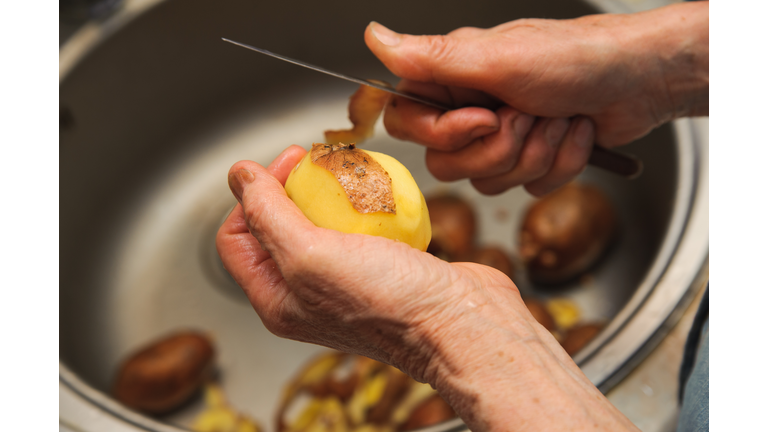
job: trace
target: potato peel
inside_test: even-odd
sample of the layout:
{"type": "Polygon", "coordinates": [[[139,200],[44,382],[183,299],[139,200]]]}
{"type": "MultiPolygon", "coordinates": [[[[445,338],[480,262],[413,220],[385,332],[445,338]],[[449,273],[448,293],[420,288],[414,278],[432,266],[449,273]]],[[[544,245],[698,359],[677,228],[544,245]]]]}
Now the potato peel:
{"type": "Polygon", "coordinates": [[[333,370],[348,358],[348,354],[337,352],[330,352],[316,358],[306,366],[299,374],[296,379],[292,380],[284,390],[281,399],[277,413],[277,430],[282,431],[287,430],[288,427],[284,419],[287,410],[291,402],[302,392],[308,392],[313,393],[319,384],[332,378],[333,370]]]}
{"type": "MultiPolygon", "coordinates": [[[[360,144],[374,135],[374,127],[389,98],[389,93],[380,89],[366,85],[361,85],[357,91],[352,95],[348,108],[349,118],[353,125],[352,129],[342,130],[329,130],[325,131],[325,142],[329,144],[343,143],[348,144],[353,143],[360,144]]],[[[367,80],[374,83],[388,87],[392,86],[384,81],[377,80],[367,80]]]]}
{"type": "Polygon", "coordinates": [[[212,384],[207,384],[205,391],[205,402],[206,408],[196,418],[192,426],[192,430],[196,432],[260,432],[263,430],[253,419],[234,410],[228,403],[223,391],[218,385],[212,384]]]}
{"type": "Polygon", "coordinates": [[[430,385],[418,383],[397,369],[366,357],[337,353],[329,353],[319,357],[306,366],[298,376],[289,383],[285,396],[278,410],[276,430],[280,432],[341,431],[364,432],[395,432],[407,423],[427,421],[435,424],[456,417],[452,410],[436,410],[432,407],[422,407],[424,401],[439,395],[430,385]],[[349,396],[330,391],[315,391],[319,388],[328,389],[333,387],[324,384],[339,380],[339,369],[349,365],[350,374],[342,380],[353,385],[353,392],[349,396]]]}
{"type": "Polygon", "coordinates": [[[565,298],[553,298],[546,301],[545,306],[550,315],[559,329],[563,331],[566,331],[581,321],[581,311],[577,303],[572,300],[565,298]]]}

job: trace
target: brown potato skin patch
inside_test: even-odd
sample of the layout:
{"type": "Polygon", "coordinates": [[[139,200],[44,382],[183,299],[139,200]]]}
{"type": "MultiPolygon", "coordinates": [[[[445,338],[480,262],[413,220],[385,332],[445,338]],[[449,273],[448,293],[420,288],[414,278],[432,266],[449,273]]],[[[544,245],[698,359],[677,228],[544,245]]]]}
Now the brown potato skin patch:
{"type": "Polygon", "coordinates": [[[392,186],[392,179],[382,166],[368,154],[356,148],[354,143],[350,144],[339,143],[335,145],[325,144],[313,144],[311,151],[311,159],[312,163],[326,169],[334,175],[342,187],[355,210],[362,214],[377,212],[396,214],[396,208],[392,186]]]}

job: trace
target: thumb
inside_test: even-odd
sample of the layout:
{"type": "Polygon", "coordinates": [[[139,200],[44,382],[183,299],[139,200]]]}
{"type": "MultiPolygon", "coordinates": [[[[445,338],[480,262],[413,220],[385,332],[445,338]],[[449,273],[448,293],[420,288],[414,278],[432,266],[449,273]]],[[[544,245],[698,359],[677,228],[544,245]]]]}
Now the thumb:
{"type": "Polygon", "coordinates": [[[254,161],[242,161],[235,164],[230,170],[228,182],[233,193],[242,206],[246,225],[251,233],[279,265],[289,262],[291,258],[311,244],[312,231],[316,228],[286,194],[280,180],[273,176],[271,172],[254,161]]]}
{"type": "Polygon", "coordinates": [[[368,47],[385,65],[393,73],[399,77],[421,82],[430,82],[442,85],[484,90],[480,87],[488,81],[488,71],[493,69],[489,63],[494,57],[483,54],[488,44],[479,44],[478,32],[484,33],[484,30],[472,29],[472,37],[464,37],[460,38],[455,35],[436,35],[416,36],[397,33],[376,22],[371,22],[366,29],[364,37],[368,47]]]}

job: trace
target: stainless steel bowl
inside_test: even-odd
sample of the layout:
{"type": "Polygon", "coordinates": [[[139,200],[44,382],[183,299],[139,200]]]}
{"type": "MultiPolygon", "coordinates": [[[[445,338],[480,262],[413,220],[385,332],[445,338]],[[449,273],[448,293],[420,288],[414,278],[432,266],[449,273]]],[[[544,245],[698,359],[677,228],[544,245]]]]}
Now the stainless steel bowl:
{"type": "MultiPolygon", "coordinates": [[[[347,126],[346,103],[355,86],[221,43],[222,35],[354,75],[397,82],[365,47],[361,35],[372,18],[398,31],[421,34],[443,33],[464,25],[487,27],[521,17],[567,18],[596,12],[595,7],[573,1],[519,2],[425,2],[391,1],[376,8],[355,1],[305,2],[299,5],[280,2],[140,0],[124,2],[122,10],[105,22],[89,24],[62,48],[60,66],[60,378],[63,383],[106,412],[147,430],[174,430],[188,423],[200,405],[192,405],[159,421],[128,410],[108,396],[111,378],[122,356],[149,340],[182,327],[209,330],[216,338],[223,387],[234,404],[271,427],[279,391],[301,364],[323,348],[280,339],[267,332],[243,295],[220,265],[213,242],[219,224],[235,203],[226,185],[227,169],[243,158],[267,163],[289,144],[309,145],[322,139],[322,130],[347,126]]],[[[532,288],[523,275],[516,281],[524,292],[569,297],[581,305],[585,318],[609,321],[604,331],[574,358],[591,380],[606,391],[632,369],[673,322],[703,278],[708,254],[708,178],[706,121],[683,120],[661,128],[623,150],[643,158],[647,170],[640,179],[629,181],[589,168],[581,179],[601,186],[618,205],[623,233],[607,258],[592,272],[593,282],[545,292],[532,288]]],[[[494,197],[479,196],[466,181],[440,185],[425,170],[421,147],[391,139],[380,125],[376,136],[366,147],[393,155],[409,168],[425,193],[449,189],[464,195],[480,209],[482,240],[514,251],[521,212],[532,199],[519,189],[494,197]]],[[[439,430],[463,428],[459,420],[435,427],[439,430]]]]}

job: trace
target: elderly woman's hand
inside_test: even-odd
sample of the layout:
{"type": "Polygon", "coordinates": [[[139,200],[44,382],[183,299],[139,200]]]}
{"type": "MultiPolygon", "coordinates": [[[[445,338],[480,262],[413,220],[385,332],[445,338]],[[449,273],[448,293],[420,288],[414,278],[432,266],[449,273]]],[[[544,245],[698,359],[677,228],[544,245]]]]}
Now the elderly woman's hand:
{"type": "Polygon", "coordinates": [[[521,184],[534,195],[542,195],[568,182],[584,169],[594,143],[607,147],[625,144],[644,135],[656,127],[677,117],[708,114],[708,2],[690,2],[636,14],[587,16],[571,20],[521,19],[489,29],[461,28],[445,35],[415,36],[395,33],[379,24],[371,23],[364,33],[367,46],[395,74],[403,79],[397,89],[454,105],[459,109],[444,112],[400,97],[393,98],[385,113],[384,122],[390,135],[427,146],[426,164],[435,177],[446,182],[468,177],[481,193],[495,194],[521,184]]]}
{"type": "MultiPolygon", "coordinates": [[[[291,146],[266,169],[254,162],[244,161],[235,164],[230,171],[229,184],[240,203],[229,216],[217,235],[217,247],[227,270],[244,290],[268,329],[279,336],[323,345],[368,356],[398,366],[422,381],[430,381],[430,361],[436,357],[434,335],[448,330],[460,313],[459,306],[475,291],[489,295],[494,290],[505,296],[520,299],[516,287],[505,275],[489,267],[473,264],[450,264],[402,243],[379,237],[357,234],[347,234],[314,226],[284,193],[283,185],[291,169],[305,153],[299,146],[291,146]]],[[[447,334],[438,342],[449,343],[447,334]]]]}
{"type": "Polygon", "coordinates": [[[571,429],[619,430],[632,426],[591,384],[547,330],[537,323],[527,310],[511,280],[501,272],[482,265],[466,263],[451,264],[399,242],[373,236],[342,233],[314,226],[286,195],[283,186],[291,169],[306,152],[292,145],[266,169],[254,162],[240,161],[229,170],[229,185],[240,204],[232,211],[217,235],[217,247],[225,267],[243,289],[266,327],[278,336],[322,345],[367,356],[398,367],[416,379],[432,384],[473,430],[559,430],[558,424],[566,415],[571,429]]]}

